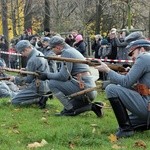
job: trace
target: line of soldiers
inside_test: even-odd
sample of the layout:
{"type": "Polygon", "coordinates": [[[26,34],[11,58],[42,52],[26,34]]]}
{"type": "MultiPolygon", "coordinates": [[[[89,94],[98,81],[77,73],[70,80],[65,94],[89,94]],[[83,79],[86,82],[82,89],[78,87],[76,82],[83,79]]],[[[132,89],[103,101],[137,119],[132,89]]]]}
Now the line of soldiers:
{"type": "MultiPolygon", "coordinates": [[[[25,40],[22,40],[17,43],[16,48],[17,52],[21,54],[25,57],[27,57],[27,65],[25,69],[32,72],[37,72],[38,76],[27,74],[27,76],[22,77],[14,76],[10,76],[10,81],[11,81],[18,85],[20,84],[27,83],[27,87],[26,87],[21,90],[12,98],[11,103],[14,105],[29,105],[34,103],[40,105],[41,101],[46,104],[48,97],[43,96],[49,92],[51,92],[61,102],[64,108],[60,113],[56,114],[58,116],[75,116],[86,111],[92,111],[99,117],[103,116],[103,110],[102,112],[103,103],[99,102],[93,102],[97,95],[97,91],[95,90],[89,92],[82,95],[77,96],[70,99],[69,95],[86,89],[91,88],[96,86],[95,82],[87,64],[76,63],[66,62],[64,61],[60,63],[60,67],[59,71],[54,72],[50,72],[49,68],[48,61],[42,57],[36,57],[39,56],[44,56],[44,54],[33,47],[29,41],[25,40]]],[[[130,38],[133,42],[128,45],[129,55],[135,62],[130,70],[126,75],[122,75],[110,69],[105,63],[101,62],[101,66],[94,67],[100,71],[107,73],[108,76],[111,82],[105,89],[107,97],[114,111],[116,118],[118,122],[119,126],[118,132],[116,134],[117,138],[123,137],[127,137],[133,135],[135,131],[149,129],[149,112],[147,108],[150,100],[149,94],[144,96],[136,90],[133,90],[133,85],[138,82],[147,85],[149,90],[150,84],[149,76],[150,72],[149,66],[150,56],[149,52],[150,48],[150,42],[142,37],[142,40],[136,33],[132,33],[130,38]],[[127,109],[130,113],[128,115],[127,109]]],[[[71,58],[85,60],[84,56],[79,52],[65,43],[65,41],[62,37],[58,36],[53,36],[49,41],[49,48],[57,55],[61,55],[61,57],[71,58]]]]}

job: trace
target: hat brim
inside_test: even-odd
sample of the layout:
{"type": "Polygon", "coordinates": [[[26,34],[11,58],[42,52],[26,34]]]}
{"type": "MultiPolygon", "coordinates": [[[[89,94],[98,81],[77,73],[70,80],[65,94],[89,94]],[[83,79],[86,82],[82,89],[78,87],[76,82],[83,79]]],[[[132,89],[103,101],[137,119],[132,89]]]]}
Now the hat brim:
{"type": "Polygon", "coordinates": [[[133,50],[129,52],[128,55],[129,56],[131,57],[132,56],[132,52],[135,50],[133,50]]]}
{"type": "Polygon", "coordinates": [[[132,48],[128,54],[128,56],[130,56],[131,58],[133,51],[135,51],[138,47],[139,46],[132,48]]]}

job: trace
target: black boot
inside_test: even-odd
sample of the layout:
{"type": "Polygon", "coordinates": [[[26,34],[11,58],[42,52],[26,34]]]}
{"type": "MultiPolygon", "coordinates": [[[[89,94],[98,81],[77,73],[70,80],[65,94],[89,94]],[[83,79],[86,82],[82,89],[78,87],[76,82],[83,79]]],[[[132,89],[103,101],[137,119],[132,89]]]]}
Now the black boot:
{"type": "Polygon", "coordinates": [[[134,134],[134,131],[131,125],[128,114],[127,113],[126,109],[123,104],[119,98],[109,98],[110,103],[112,107],[117,120],[119,125],[119,129],[117,133],[116,134],[117,137],[119,138],[124,137],[128,137],[134,134]]]}
{"type": "Polygon", "coordinates": [[[147,128],[147,124],[139,124],[141,125],[137,125],[133,126],[134,130],[137,131],[141,132],[146,130],[150,130],[150,124],[147,128]]]}
{"type": "Polygon", "coordinates": [[[75,114],[77,115],[83,113],[87,111],[91,111],[92,110],[97,116],[98,117],[102,117],[103,116],[102,107],[102,103],[98,102],[94,102],[96,103],[89,103],[89,104],[75,110],[75,114]]]}
{"type": "Polygon", "coordinates": [[[48,97],[44,96],[42,96],[39,101],[38,104],[40,109],[42,109],[46,108],[46,103],[48,99],[48,97]]]}
{"type": "Polygon", "coordinates": [[[103,103],[101,102],[95,102],[93,103],[92,104],[92,110],[97,116],[98,117],[102,117],[103,115],[103,103]]]}
{"type": "Polygon", "coordinates": [[[102,109],[103,103],[101,102],[97,102],[91,103],[91,102],[87,96],[85,95],[81,96],[80,95],[80,99],[74,99],[70,100],[70,102],[73,106],[74,111],[75,109],[76,115],[77,115],[84,112],[89,111],[93,110],[92,111],[98,116],[96,117],[99,117],[103,116],[103,112],[102,109]]]}

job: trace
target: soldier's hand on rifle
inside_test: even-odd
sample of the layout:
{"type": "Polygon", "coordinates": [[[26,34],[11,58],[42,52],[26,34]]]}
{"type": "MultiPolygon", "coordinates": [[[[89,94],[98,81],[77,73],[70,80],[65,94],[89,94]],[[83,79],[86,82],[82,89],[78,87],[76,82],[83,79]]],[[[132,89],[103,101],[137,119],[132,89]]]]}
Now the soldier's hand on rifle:
{"type": "Polygon", "coordinates": [[[15,78],[14,76],[9,76],[10,80],[9,78],[9,81],[14,82],[15,78]]]}
{"type": "Polygon", "coordinates": [[[47,80],[48,79],[47,74],[48,73],[42,72],[35,72],[38,73],[38,78],[41,80],[47,80]]]}
{"type": "Polygon", "coordinates": [[[107,66],[108,65],[103,62],[101,62],[101,65],[95,67],[95,69],[98,69],[99,71],[108,73],[111,69],[107,66]]]}

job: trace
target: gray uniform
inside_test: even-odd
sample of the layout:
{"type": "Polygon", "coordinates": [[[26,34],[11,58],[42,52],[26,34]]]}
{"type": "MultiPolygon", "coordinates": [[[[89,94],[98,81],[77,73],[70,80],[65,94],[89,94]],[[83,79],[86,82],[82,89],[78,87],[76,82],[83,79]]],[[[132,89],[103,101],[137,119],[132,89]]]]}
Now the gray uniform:
{"type": "MultiPolygon", "coordinates": [[[[64,106],[68,110],[72,108],[72,105],[69,99],[68,99],[64,97],[73,93],[78,92],[81,90],[79,86],[79,83],[77,79],[77,74],[83,72],[89,72],[89,66],[85,64],[75,63],[68,63],[70,62],[63,63],[62,61],[60,71],[56,73],[49,73],[48,76],[49,80],[50,78],[49,86],[51,90],[54,94],[61,102],[64,106]]],[[[83,55],[75,49],[66,44],[64,50],[63,48],[61,56],[63,57],[79,59],[84,59],[83,55]]],[[[89,88],[94,87],[96,86],[92,75],[86,75],[81,77],[85,85],[85,89],[89,88]]],[[[87,95],[92,102],[96,96],[97,91],[94,91],[87,93],[87,95]]],[[[81,96],[75,98],[77,99],[81,99],[81,96]]]]}
{"type": "MultiPolygon", "coordinates": [[[[0,95],[1,99],[3,97],[12,97],[16,95],[19,90],[19,89],[13,82],[5,80],[1,80],[0,83],[0,95]]],[[[3,70],[0,70],[0,77],[2,78],[5,77],[3,78],[8,77],[10,77],[6,74],[5,74],[3,70]]],[[[0,67],[5,67],[6,65],[3,59],[0,59],[0,67]]]]}
{"type": "Polygon", "coordinates": [[[150,53],[146,52],[142,53],[137,57],[137,58],[134,64],[130,70],[126,75],[123,75],[119,74],[112,70],[108,73],[108,75],[111,81],[117,83],[115,84],[111,84],[107,86],[105,90],[108,98],[112,98],[119,97],[122,102],[127,109],[131,112],[130,118],[131,122],[133,125],[136,124],[146,123],[148,114],[147,106],[149,99],[150,101],[150,96],[141,96],[139,93],[132,89],[132,87],[138,80],[138,83],[141,83],[147,85],[150,89],[150,53]]]}
{"type": "Polygon", "coordinates": [[[1,99],[3,97],[13,97],[19,92],[19,88],[12,82],[8,81],[3,81],[5,80],[1,81],[0,82],[0,95],[1,99]]]}
{"type": "MultiPolygon", "coordinates": [[[[10,89],[9,84],[10,86],[14,86],[15,85],[13,83],[9,82],[9,83],[4,81],[0,81],[0,98],[5,97],[12,97],[18,92],[16,91],[12,91],[14,90],[10,89]],[[12,84],[13,84],[13,85],[12,85],[12,84]]],[[[18,89],[18,91],[19,91],[19,90],[18,89]]]]}
{"type": "MultiPolygon", "coordinates": [[[[57,72],[57,66],[56,61],[50,60],[48,60],[49,68],[50,68],[50,72],[57,72]]],[[[48,57],[49,56],[56,56],[56,55],[52,50],[47,47],[45,48],[43,48],[42,51],[43,54],[48,57]]]]}
{"type": "MultiPolygon", "coordinates": [[[[48,80],[44,81],[39,81],[35,78],[36,77],[32,75],[28,75],[24,77],[15,77],[15,83],[17,84],[21,84],[25,83],[28,84],[26,88],[20,91],[12,100],[12,104],[18,105],[29,104],[34,103],[39,101],[39,99],[41,96],[49,91],[48,82],[49,82],[48,80]],[[39,83],[39,86],[36,85],[37,80],[39,83]]],[[[39,55],[43,56],[43,54],[37,50],[36,49],[32,49],[32,51],[28,57],[26,69],[28,71],[37,72],[35,71],[44,72],[49,72],[49,67],[46,59],[39,57],[37,57],[35,56],[39,55]]]]}

